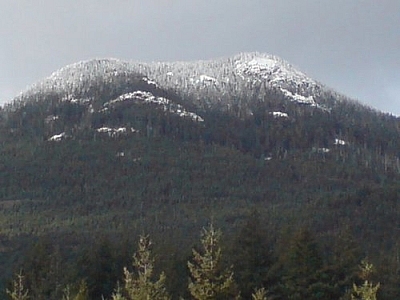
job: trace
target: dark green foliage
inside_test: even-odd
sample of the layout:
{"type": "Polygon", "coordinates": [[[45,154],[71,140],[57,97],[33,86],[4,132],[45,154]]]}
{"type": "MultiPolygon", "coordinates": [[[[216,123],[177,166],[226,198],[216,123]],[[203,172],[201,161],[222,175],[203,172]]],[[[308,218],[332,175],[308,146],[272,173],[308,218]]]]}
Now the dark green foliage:
{"type": "Polygon", "coordinates": [[[112,244],[110,240],[100,236],[100,239],[93,244],[87,247],[79,257],[77,261],[76,269],[81,271],[78,276],[84,280],[87,285],[88,294],[91,299],[101,299],[101,297],[110,298],[114,290],[116,282],[121,280],[122,276],[122,266],[125,261],[126,263],[127,258],[121,255],[125,254],[123,250],[112,244]]]}
{"type": "Polygon", "coordinates": [[[24,271],[24,279],[31,298],[39,300],[54,299],[59,299],[62,294],[63,284],[69,280],[65,261],[58,245],[52,243],[51,239],[39,239],[25,255],[22,267],[24,271]]]}
{"type": "Polygon", "coordinates": [[[311,232],[307,230],[300,230],[295,235],[289,245],[290,248],[286,250],[285,269],[283,279],[283,291],[288,299],[296,299],[300,300],[305,299],[334,299],[332,293],[333,288],[331,287],[329,282],[330,276],[325,273],[323,259],[316,241],[311,232]]]}
{"type": "Polygon", "coordinates": [[[256,289],[264,287],[269,288],[273,283],[273,274],[271,274],[271,267],[275,259],[274,258],[271,236],[267,233],[266,224],[269,223],[265,220],[261,220],[260,214],[256,211],[254,209],[248,217],[246,222],[240,230],[238,235],[231,250],[230,256],[234,259],[234,277],[241,292],[241,296],[246,299],[250,299],[252,294],[256,289]]]}

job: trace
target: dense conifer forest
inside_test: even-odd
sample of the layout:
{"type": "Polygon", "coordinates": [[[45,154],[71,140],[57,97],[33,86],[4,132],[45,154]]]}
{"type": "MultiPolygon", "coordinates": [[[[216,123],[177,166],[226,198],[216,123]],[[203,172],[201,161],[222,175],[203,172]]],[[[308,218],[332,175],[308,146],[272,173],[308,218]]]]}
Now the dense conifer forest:
{"type": "MultiPolygon", "coordinates": [[[[55,84],[53,91],[31,92],[2,108],[0,112],[0,261],[1,299],[179,299],[374,299],[400,299],[400,156],[399,119],[363,106],[335,93],[322,90],[315,82],[268,87],[265,82],[241,80],[248,70],[241,65],[241,73],[228,82],[226,90],[204,75],[199,85],[180,79],[168,84],[167,65],[159,65],[156,70],[141,66],[147,77],[162,69],[163,76],[156,77],[168,87],[163,88],[137,72],[123,72],[115,67],[107,79],[83,78],[70,95],[60,94],[55,84]],[[296,101],[287,98],[294,94],[296,101]]],[[[216,67],[214,77],[230,74],[228,69],[216,67]]],[[[190,72],[178,65],[170,72],[190,72]]]]}

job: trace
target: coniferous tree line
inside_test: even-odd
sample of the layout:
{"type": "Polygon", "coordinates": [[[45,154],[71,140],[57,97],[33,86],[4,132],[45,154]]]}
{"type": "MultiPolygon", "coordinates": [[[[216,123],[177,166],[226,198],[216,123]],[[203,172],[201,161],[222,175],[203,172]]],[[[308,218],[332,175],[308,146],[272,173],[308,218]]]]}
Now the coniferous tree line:
{"type": "Polygon", "coordinates": [[[395,299],[395,295],[385,294],[385,285],[381,286],[373,276],[375,270],[373,265],[364,259],[357,248],[350,239],[343,240],[335,254],[326,257],[315,235],[309,229],[300,229],[292,235],[288,244],[284,243],[285,250],[281,249],[279,243],[272,243],[261,221],[257,212],[253,212],[231,244],[230,251],[223,243],[220,230],[215,229],[213,223],[202,230],[201,243],[194,247],[187,260],[184,272],[175,273],[173,269],[168,269],[175,278],[160,269],[161,257],[171,256],[167,248],[158,249],[159,255],[155,254],[150,236],[141,235],[134,255],[128,260],[118,262],[119,248],[113,247],[111,241],[103,240],[78,260],[75,271],[62,267],[65,262],[60,261],[61,257],[56,247],[51,255],[42,252],[44,245],[39,243],[33,251],[34,257],[30,258],[22,265],[7,289],[7,295],[11,300],[34,299],[73,299],[77,300],[98,299],[126,300],[141,299],[195,299],[199,300],[228,299],[350,299],[372,300],[377,299],[395,299]],[[180,290],[176,289],[177,285],[172,285],[173,281],[180,281],[180,290]],[[65,275],[70,271],[70,276],[65,275]]]}

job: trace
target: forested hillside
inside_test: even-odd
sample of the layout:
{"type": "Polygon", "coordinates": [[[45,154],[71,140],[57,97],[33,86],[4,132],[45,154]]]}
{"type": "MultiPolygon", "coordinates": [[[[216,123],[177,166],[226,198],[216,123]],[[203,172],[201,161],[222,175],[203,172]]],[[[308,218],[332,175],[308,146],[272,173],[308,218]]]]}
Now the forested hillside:
{"type": "Polygon", "coordinates": [[[380,283],[377,299],[398,299],[400,295],[400,237],[400,152],[400,119],[363,106],[327,88],[275,57],[248,54],[213,62],[157,64],[124,63],[107,60],[90,61],[63,68],[25,92],[1,109],[0,136],[1,278],[5,292],[15,274],[21,271],[32,299],[61,299],[68,284],[73,295],[83,283],[90,299],[111,299],[119,281],[123,285],[124,279],[123,266],[130,267],[139,236],[151,236],[155,275],[165,270],[165,292],[174,299],[192,297],[194,289],[188,288],[188,278],[195,280],[193,269],[186,263],[193,260],[192,248],[200,252],[199,233],[211,223],[224,233],[219,240],[222,253],[221,270],[233,271],[232,293],[241,292],[243,299],[251,299],[254,290],[264,288],[270,299],[349,299],[354,283],[358,286],[366,280],[358,269],[363,260],[372,263],[375,272],[368,275],[369,282],[380,283]]]}

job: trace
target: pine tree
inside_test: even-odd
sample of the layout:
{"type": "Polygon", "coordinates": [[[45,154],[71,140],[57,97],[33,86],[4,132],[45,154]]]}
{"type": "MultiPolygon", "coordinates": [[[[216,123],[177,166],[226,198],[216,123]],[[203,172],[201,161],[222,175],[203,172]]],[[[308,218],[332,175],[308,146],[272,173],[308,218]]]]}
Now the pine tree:
{"type": "Polygon", "coordinates": [[[127,300],[123,295],[120,286],[118,286],[115,292],[114,294],[113,292],[112,299],[113,300],[127,300]]]}
{"type": "Polygon", "coordinates": [[[265,300],[269,299],[267,297],[267,290],[266,292],[265,288],[259,288],[261,289],[256,289],[254,293],[252,295],[252,300],[265,300]]]}
{"type": "Polygon", "coordinates": [[[219,245],[219,240],[221,235],[220,231],[214,229],[212,223],[208,229],[203,229],[203,232],[201,241],[203,249],[203,253],[200,253],[194,249],[192,250],[193,254],[193,262],[188,261],[188,267],[191,274],[191,278],[189,278],[189,283],[188,288],[193,298],[199,300],[230,299],[235,298],[235,286],[233,277],[233,273],[230,269],[226,270],[221,270],[220,264],[221,260],[221,249],[219,245]]]}
{"type": "Polygon", "coordinates": [[[20,272],[17,276],[17,278],[13,281],[13,285],[12,290],[6,290],[7,294],[8,295],[9,295],[11,300],[27,300],[30,298],[28,294],[28,290],[26,290],[23,284],[23,281],[24,277],[22,276],[22,272],[20,272]]]}
{"type": "Polygon", "coordinates": [[[82,281],[79,286],[79,289],[77,293],[74,297],[72,296],[71,295],[70,287],[68,286],[65,288],[64,293],[62,300],[88,300],[89,298],[88,288],[86,282],[84,281],[82,281]]]}
{"type": "Polygon", "coordinates": [[[358,286],[355,284],[353,284],[353,293],[351,297],[352,300],[357,300],[355,299],[364,300],[376,300],[377,298],[376,294],[377,294],[378,289],[380,288],[380,284],[374,285],[368,280],[369,276],[373,271],[373,265],[364,260],[363,260],[360,267],[361,269],[361,278],[365,280],[363,284],[358,286]]]}
{"type": "Polygon", "coordinates": [[[168,300],[170,298],[165,288],[165,276],[163,272],[157,281],[153,282],[153,278],[154,260],[151,256],[151,250],[150,252],[151,242],[147,236],[140,236],[138,245],[139,247],[133,258],[133,266],[137,273],[136,276],[125,267],[124,270],[124,279],[125,283],[124,290],[117,289],[113,296],[113,300],[121,299],[134,300],[168,300]],[[126,298],[122,295],[125,294],[126,298]]]}

